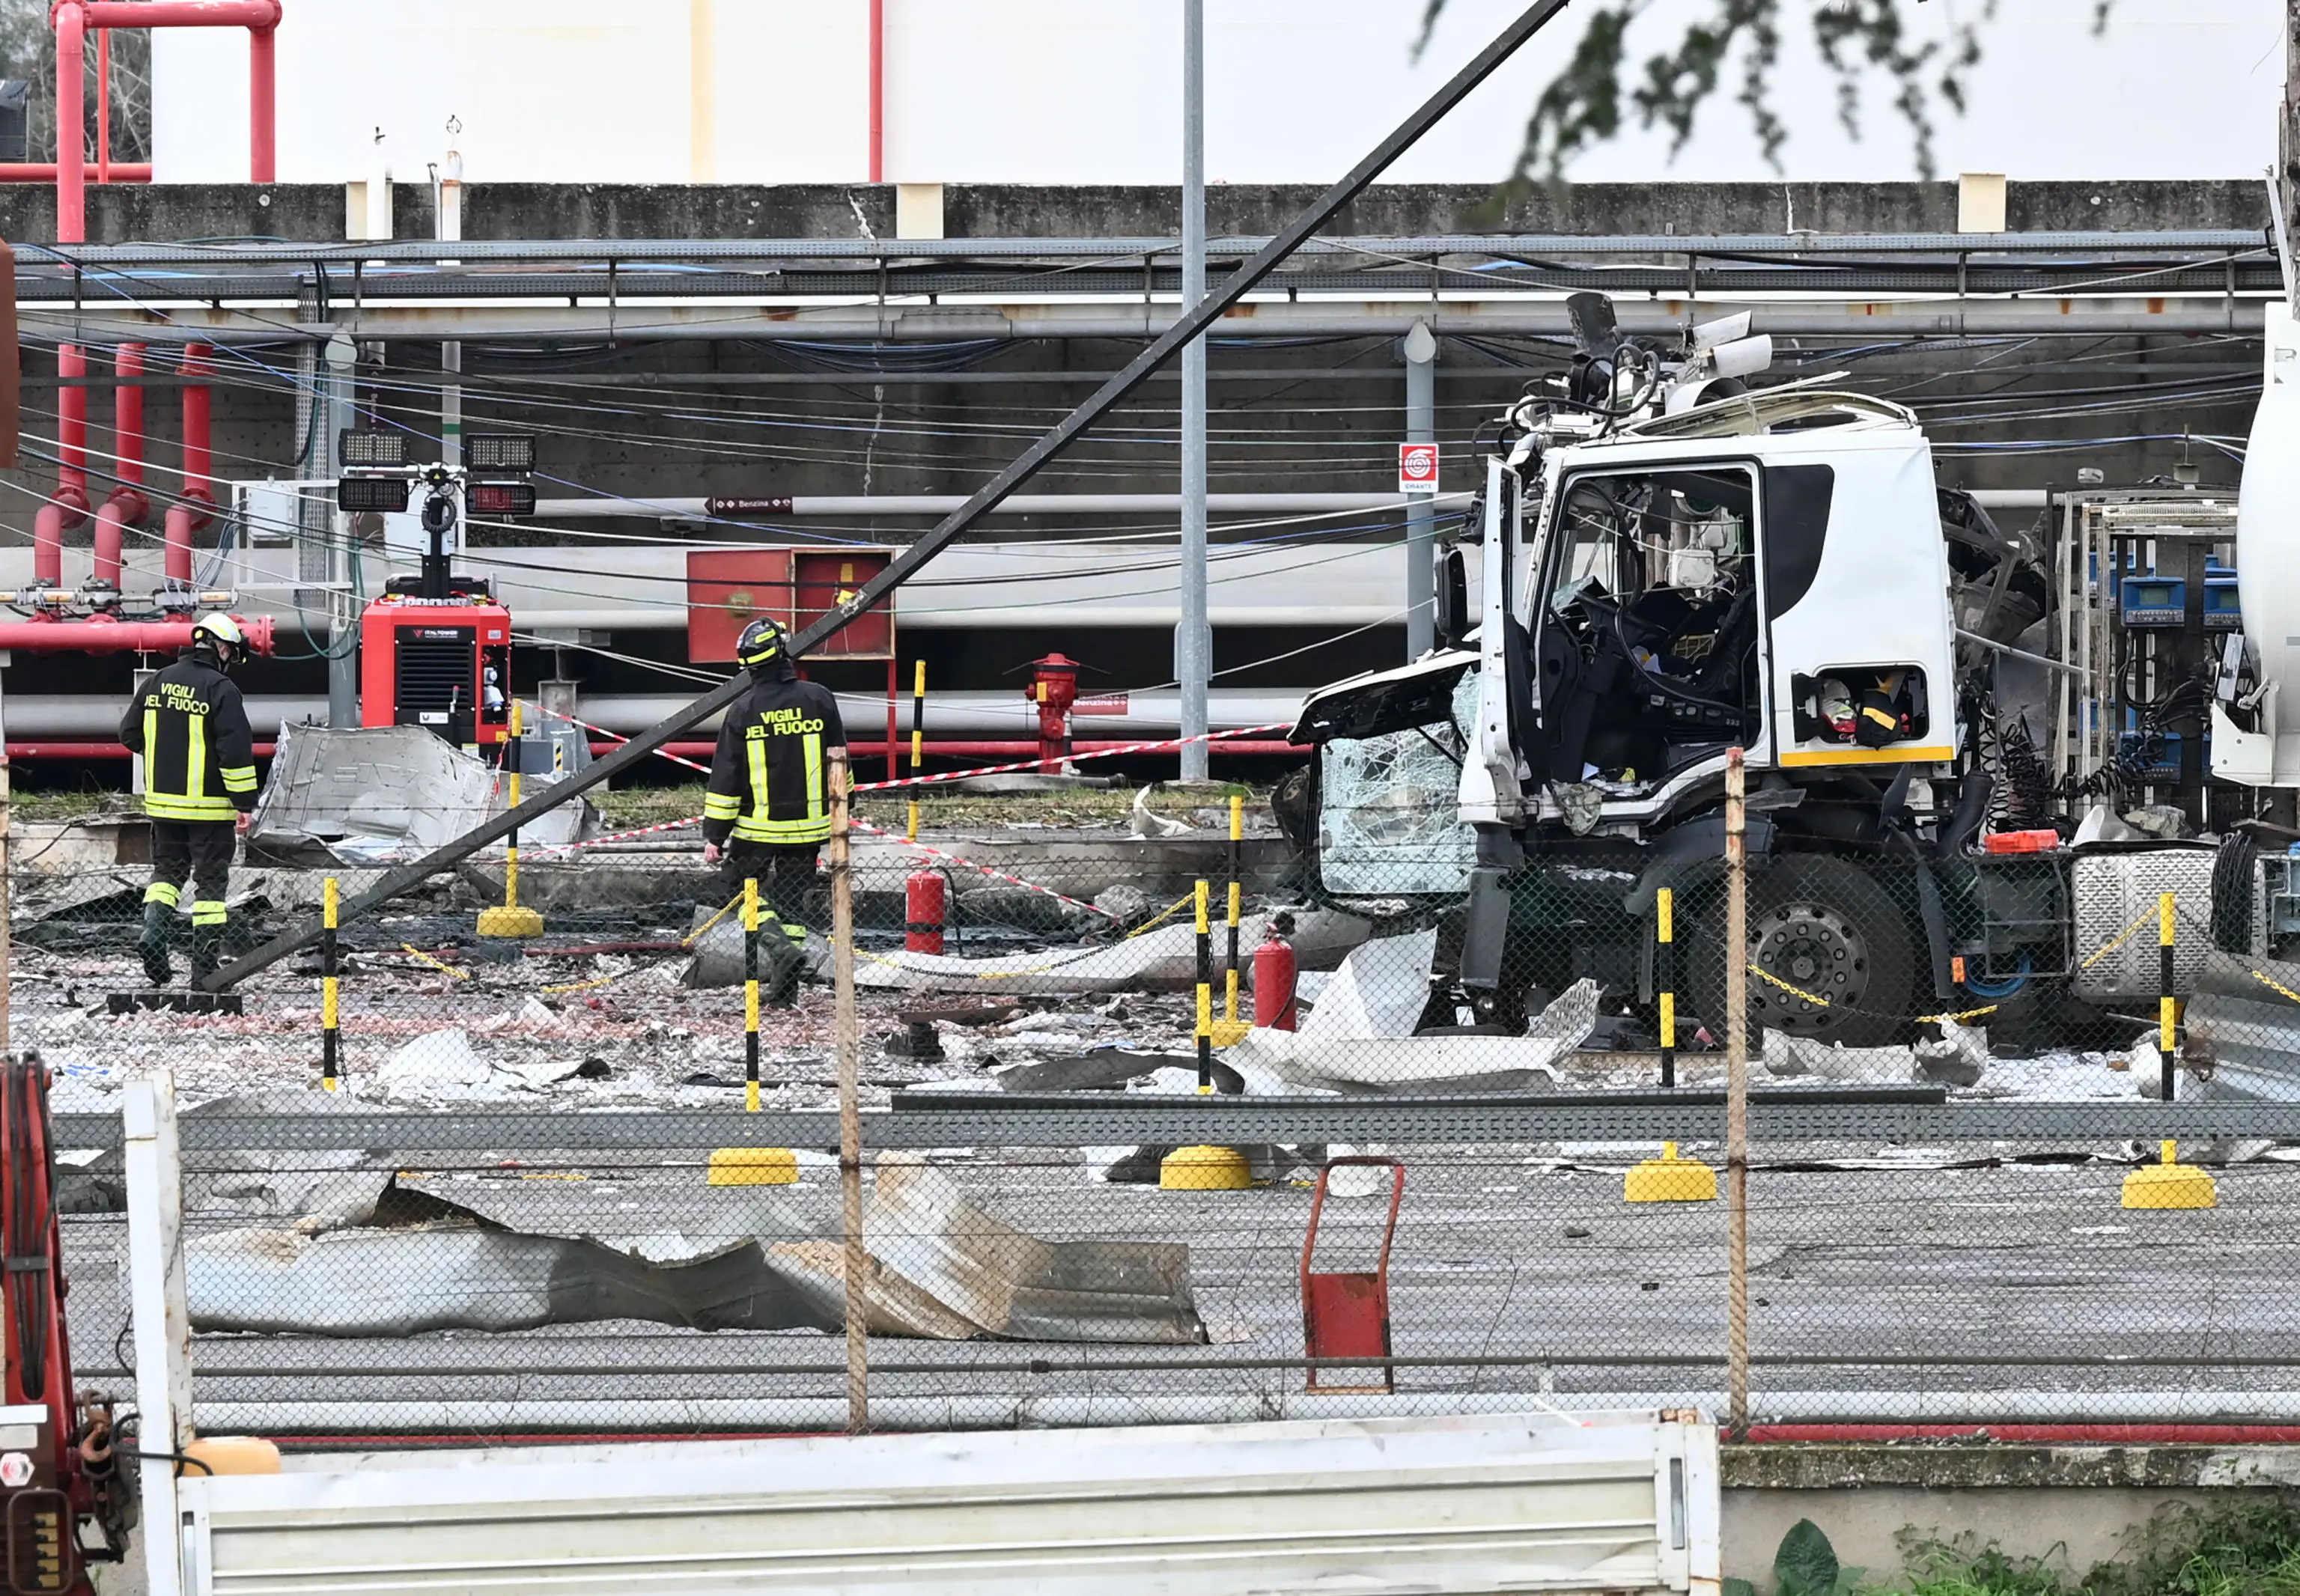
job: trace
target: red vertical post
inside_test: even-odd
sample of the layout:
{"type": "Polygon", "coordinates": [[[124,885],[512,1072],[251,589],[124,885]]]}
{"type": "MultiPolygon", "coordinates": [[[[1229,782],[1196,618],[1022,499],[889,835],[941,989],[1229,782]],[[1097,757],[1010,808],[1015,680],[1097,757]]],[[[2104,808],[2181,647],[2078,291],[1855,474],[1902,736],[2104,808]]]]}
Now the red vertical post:
{"type": "Polygon", "coordinates": [[[251,183],[270,184],[276,180],[276,97],[275,94],[276,44],[274,29],[269,26],[250,29],[250,131],[251,183]]]}
{"type": "Polygon", "coordinates": [[[56,233],[59,243],[74,244],[85,243],[84,43],[85,16],[76,0],[61,0],[53,18],[56,38],[56,233]]]}
{"type": "Polygon", "coordinates": [[[100,184],[111,182],[109,121],[109,29],[97,29],[96,33],[97,81],[96,88],[97,110],[96,147],[97,151],[97,180],[100,184]]]}
{"type": "Polygon", "coordinates": [[[868,133],[868,180],[874,184],[884,182],[884,55],[885,36],[884,0],[869,0],[868,133]]]}

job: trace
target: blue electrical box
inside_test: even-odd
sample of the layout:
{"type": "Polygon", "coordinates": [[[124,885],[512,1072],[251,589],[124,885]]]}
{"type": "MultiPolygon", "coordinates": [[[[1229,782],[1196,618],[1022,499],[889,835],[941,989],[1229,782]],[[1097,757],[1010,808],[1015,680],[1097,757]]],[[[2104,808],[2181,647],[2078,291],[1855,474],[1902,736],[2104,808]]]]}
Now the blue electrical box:
{"type": "Polygon", "coordinates": [[[2186,622],[2186,579],[2154,577],[2129,576],[2121,579],[2120,607],[2122,624],[2129,628],[2180,627],[2186,622]]]}
{"type": "MultiPolygon", "coordinates": [[[[2165,733],[2156,739],[2157,745],[2152,757],[2134,767],[2131,774],[2139,781],[2154,784],[2176,782],[2180,778],[2182,738],[2179,733],[2165,733]]],[[[2135,730],[2119,734],[2119,752],[2121,757],[2138,760],[2147,739],[2144,734],[2135,730]]]]}
{"type": "Polygon", "coordinates": [[[2206,572],[2204,591],[2204,626],[2209,631],[2229,631],[2240,629],[2241,624],[2237,573],[2213,570],[2206,572]]]}

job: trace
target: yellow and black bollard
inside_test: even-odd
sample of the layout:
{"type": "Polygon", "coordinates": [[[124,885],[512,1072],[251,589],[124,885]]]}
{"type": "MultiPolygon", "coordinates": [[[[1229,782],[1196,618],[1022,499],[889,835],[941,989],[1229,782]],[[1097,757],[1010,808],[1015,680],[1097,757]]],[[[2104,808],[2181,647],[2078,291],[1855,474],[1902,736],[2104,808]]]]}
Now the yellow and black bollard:
{"type": "Polygon", "coordinates": [[[758,881],[751,877],[744,882],[743,906],[743,927],[745,936],[746,1047],[746,1104],[747,1112],[759,1112],[761,1099],[759,1060],[761,1002],[758,961],[759,902],[758,881]]]}
{"type": "MultiPolygon", "coordinates": [[[[526,937],[540,935],[545,928],[541,913],[518,904],[518,833],[515,827],[508,834],[505,866],[505,902],[480,911],[476,929],[481,937],[526,937]]],[[[503,746],[511,769],[508,779],[508,805],[516,810],[521,800],[521,775],[524,748],[521,739],[521,704],[514,698],[510,706],[507,740],[503,746]]]]}
{"type": "MultiPolygon", "coordinates": [[[[1160,1185],[1168,1190],[1238,1190],[1251,1186],[1250,1165],[1243,1153],[1232,1148],[1200,1145],[1179,1148],[1162,1159],[1160,1185]]],[[[1214,1026],[1212,996],[1211,894],[1209,883],[1200,879],[1194,891],[1196,954],[1196,1021],[1198,1089],[1201,1095],[1213,1093],[1212,1055],[1214,1026]]]]}
{"type": "Polygon", "coordinates": [[[321,943],[322,1016],[322,1090],[333,1093],[339,1088],[339,1011],[338,951],[338,882],[331,876],[323,882],[323,927],[321,943]]]}
{"type": "MultiPolygon", "coordinates": [[[[745,938],[746,1111],[757,1113],[761,1110],[760,1044],[761,1008],[757,947],[760,912],[758,882],[754,877],[744,883],[742,921],[745,938]]],[[[788,1147],[744,1147],[714,1149],[708,1162],[705,1184],[714,1187],[796,1184],[798,1178],[798,1165],[795,1151],[788,1147]]]]}
{"type": "MultiPolygon", "coordinates": [[[[1625,1175],[1624,1198],[1628,1202],[1707,1201],[1718,1196],[1715,1169],[1698,1161],[1679,1157],[1676,1142],[1664,1142],[1661,1158],[1638,1161],[1625,1175]]],[[[1675,1060],[1676,1027],[1675,1001],[1676,960],[1673,931],[1673,892],[1666,887],[1658,890],[1655,902],[1655,977],[1658,1004],[1661,1085],[1672,1090],[1677,1084],[1675,1060]]]]}
{"type": "MultiPolygon", "coordinates": [[[[2122,1185],[2122,1206],[2129,1209],[2209,1209],[2217,1206],[2214,1179],[2204,1169],[2178,1163],[2175,1140],[2165,1138],[2160,1144],[2160,1161],[2132,1170],[2122,1185]]],[[[2182,1040],[2180,1005],[2175,992],[2176,897],[2167,891],[2159,899],[2160,989],[2159,1010],[2160,1100],[2167,1105],[2173,1103],[2177,1087],[2177,1061],[2182,1040]]]]}
{"type": "Polygon", "coordinates": [[[912,781],[908,801],[906,840],[914,844],[917,840],[920,815],[918,778],[921,775],[926,683],[926,662],[921,659],[915,662],[909,771],[912,781]]]}
{"type": "Polygon", "coordinates": [[[1215,1046],[1230,1046],[1242,1040],[1253,1027],[1240,1018],[1240,942],[1242,914],[1241,858],[1244,797],[1233,794],[1230,800],[1226,926],[1227,945],[1224,1003],[1221,1018],[1212,1026],[1211,1035],[1215,1046]]]}

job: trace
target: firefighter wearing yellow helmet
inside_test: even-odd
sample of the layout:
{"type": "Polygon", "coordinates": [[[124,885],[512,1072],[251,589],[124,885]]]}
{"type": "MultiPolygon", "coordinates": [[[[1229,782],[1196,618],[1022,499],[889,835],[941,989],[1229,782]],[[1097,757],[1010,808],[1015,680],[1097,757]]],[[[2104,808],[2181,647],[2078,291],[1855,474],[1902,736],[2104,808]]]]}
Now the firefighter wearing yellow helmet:
{"type": "Polygon", "coordinates": [[[705,860],[721,867],[715,890],[721,903],[740,894],[746,878],[757,880],[769,913],[762,918],[762,952],[766,958],[765,996],[775,1007],[795,1004],[799,984],[805,897],[815,878],[817,853],[830,832],[829,795],[833,768],[846,759],[846,739],[835,696],[824,687],[799,678],[784,628],[763,617],[746,625],[737,644],[737,661],[750,670],[754,686],[726,711],[712,764],[704,811],[705,860]]]}
{"type": "Polygon", "coordinates": [[[218,967],[228,919],[226,898],[237,835],[246,830],[258,794],[251,729],[240,690],[226,673],[247,650],[244,631],[230,616],[214,612],[194,623],[189,647],[175,663],[152,676],[132,699],[121,727],[121,741],[145,759],[146,810],[151,821],[153,874],[146,893],[144,928],[138,946],[146,977],[157,986],[172,977],[167,944],[186,884],[191,884],[191,977],[195,985],[218,967]]]}

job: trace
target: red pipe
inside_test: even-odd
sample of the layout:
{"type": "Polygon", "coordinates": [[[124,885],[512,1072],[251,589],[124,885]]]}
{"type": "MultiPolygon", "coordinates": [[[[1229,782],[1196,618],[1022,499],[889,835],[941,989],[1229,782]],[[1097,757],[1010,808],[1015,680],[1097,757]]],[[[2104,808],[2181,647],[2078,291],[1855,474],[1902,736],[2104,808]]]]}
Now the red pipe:
{"type": "Polygon", "coordinates": [[[109,91],[109,29],[97,29],[96,35],[97,71],[97,173],[96,179],[99,184],[110,183],[109,91]]]}
{"type": "Polygon", "coordinates": [[[2289,1444],[2300,1442],[2300,1426],[2183,1423],[2135,1424],[1971,1424],[1955,1425],[1832,1424],[1751,1425],[1743,1439],[1750,1442],[1880,1442],[1918,1440],[1960,1440],[2034,1444],[2289,1444]]]}
{"type": "MultiPolygon", "coordinates": [[[[62,533],[86,519],[85,432],[86,387],[71,384],[59,389],[59,445],[58,486],[53,496],[36,511],[34,528],[33,576],[36,586],[61,586],[62,533]]],[[[59,345],[58,370],[62,378],[85,378],[86,354],[79,345],[66,344],[59,345]]]]}
{"type": "MultiPolygon", "coordinates": [[[[211,391],[204,382],[185,387],[182,396],[183,502],[168,507],[164,519],[164,574],[168,581],[188,585],[193,579],[193,535],[212,520],[213,495],[211,478],[211,391]]],[[[210,346],[197,343],[187,345],[179,371],[186,378],[204,378],[210,374],[210,346]]]]}
{"type": "Polygon", "coordinates": [[[120,480],[97,512],[92,580],[119,592],[123,583],[122,554],[125,528],[140,526],[149,516],[149,502],[140,490],[144,483],[144,445],[143,388],[131,379],[144,375],[146,346],[140,344],[121,344],[115,352],[115,373],[123,380],[115,387],[114,468],[120,480]]]}
{"type": "Polygon", "coordinates": [[[86,242],[84,117],[84,34],[87,20],[79,0],[60,0],[52,17],[56,37],[56,230],[59,242],[75,244],[86,242]]]}
{"type": "Polygon", "coordinates": [[[884,181],[884,0],[869,0],[868,131],[868,180],[874,185],[884,181]]]}
{"type": "MultiPolygon", "coordinates": [[[[85,174],[84,38],[87,29],[242,26],[250,30],[250,181],[265,185],[276,180],[276,56],[274,31],[284,17],[280,0],[55,0],[51,16],[57,40],[57,238],[63,243],[86,242],[85,174]]],[[[99,134],[99,179],[108,180],[108,137],[99,134]]],[[[108,98],[108,90],[100,85],[99,101],[108,98]]]]}
{"type": "MultiPolygon", "coordinates": [[[[0,183],[48,183],[56,181],[59,168],[54,162],[0,163],[0,183]]],[[[148,183],[152,181],[152,168],[149,162],[115,162],[111,165],[109,181],[115,183],[148,183]]]]}
{"type": "MultiPolygon", "coordinates": [[[[135,756],[124,744],[116,743],[34,742],[6,742],[5,755],[11,761],[24,760],[69,759],[95,761],[124,761],[135,756]]],[[[251,744],[256,758],[271,758],[275,751],[275,743],[258,741],[251,744]]]]}
{"type": "MultiPolygon", "coordinates": [[[[129,750],[117,743],[65,741],[7,744],[8,759],[54,758],[106,760],[129,758],[129,750]]],[[[1037,753],[1037,743],[929,743],[924,752],[930,757],[979,758],[1007,752],[1027,757],[1037,753]]],[[[1274,743],[1247,743],[1235,740],[1212,744],[1212,750],[1253,754],[1306,753],[1308,750],[1274,743]]],[[[678,742],[666,745],[666,752],[707,761],[716,746],[712,742],[678,742]]],[[[262,628],[262,644],[254,652],[271,653],[271,621],[267,619],[241,623],[250,630],[251,643],[256,642],[256,628],[262,628]]],[[[879,744],[854,744],[849,746],[855,757],[878,756],[885,751],[879,744]]],[[[43,639],[36,652],[60,652],[68,648],[88,648],[86,644],[57,644],[43,639]]],[[[612,740],[594,739],[591,750],[601,755],[621,745],[612,740]]],[[[28,646],[9,641],[12,635],[6,624],[0,624],[0,648],[28,646]]],[[[29,620],[20,626],[48,628],[74,624],[29,620]]],[[[259,755],[268,756],[272,745],[260,742],[254,745],[259,755]]],[[[1074,752],[1114,745],[1074,744],[1074,752]]],[[[88,622],[117,628],[135,623],[88,622]]],[[[897,752],[907,752],[908,743],[897,743],[897,752]]]]}
{"type": "MultiPolygon", "coordinates": [[[[0,620],[0,651],[46,653],[74,652],[102,653],[131,652],[156,653],[179,652],[189,646],[193,621],[137,622],[96,619],[64,620],[44,619],[0,620]]],[[[267,617],[237,618],[247,639],[250,653],[269,656],[273,651],[273,619],[267,617]]]]}

